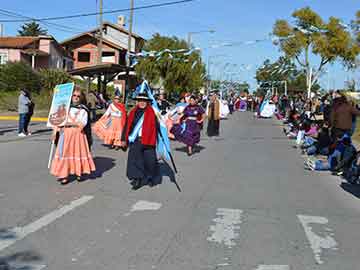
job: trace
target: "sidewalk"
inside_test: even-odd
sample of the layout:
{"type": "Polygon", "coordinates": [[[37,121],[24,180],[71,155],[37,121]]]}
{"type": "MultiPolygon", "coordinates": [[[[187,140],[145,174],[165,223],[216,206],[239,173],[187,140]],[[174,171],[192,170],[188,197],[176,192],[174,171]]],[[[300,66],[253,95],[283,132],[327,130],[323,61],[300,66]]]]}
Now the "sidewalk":
{"type": "Polygon", "coordinates": [[[25,137],[18,137],[18,122],[16,121],[2,120],[4,121],[0,121],[0,143],[25,140],[34,137],[39,136],[45,133],[49,133],[50,135],[51,129],[46,126],[46,123],[42,122],[31,121],[30,125],[29,126],[29,130],[32,134],[31,136],[25,137]]]}

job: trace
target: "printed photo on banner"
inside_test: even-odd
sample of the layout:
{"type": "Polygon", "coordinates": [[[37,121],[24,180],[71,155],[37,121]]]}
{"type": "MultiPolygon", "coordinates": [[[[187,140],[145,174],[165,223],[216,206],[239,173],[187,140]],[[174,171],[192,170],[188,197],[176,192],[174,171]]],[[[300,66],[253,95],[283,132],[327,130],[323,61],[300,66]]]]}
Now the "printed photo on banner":
{"type": "Polygon", "coordinates": [[[66,123],[71,102],[72,95],[74,88],[74,83],[69,83],[65,84],[57,85],[54,90],[53,98],[49,114],[47,125],[48,127],[61,126],[65,124],[66,123]]]}

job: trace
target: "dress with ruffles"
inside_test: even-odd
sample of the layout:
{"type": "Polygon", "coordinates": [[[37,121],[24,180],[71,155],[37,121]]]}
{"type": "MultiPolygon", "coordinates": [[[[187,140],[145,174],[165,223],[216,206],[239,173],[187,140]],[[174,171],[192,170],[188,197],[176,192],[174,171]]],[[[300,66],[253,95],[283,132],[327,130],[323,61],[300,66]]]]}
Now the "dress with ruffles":
{"type": "Polygon", "coordinates": [[[96,168],[91,154],[86,136],[83,129],[86,125],[88,120],[88,114],[86,110],[71,107],[69,112],[68,125],[73,124],[80,125],[77,127],[64,127],[59,129],[60,134],[54,158],[53,159],[50,171],[51,174],[59,178],[66,178],[70,175],[80,176],[86,174],[91,174],[96,168]]]}
{"type": "Polygon", "coordinates": [[[106,111],[102,117],[94,124],[93,128],[93,132],[107,145],[121,146],[121,137],[126,121],[126,113],[125,106],[120,103],[116,106],[115,104],[111,104],[106,111]]]}
{"type": "Polygon", "coordinates": [[[174,135],[176,140],[181,142],[188,146],[193,146],[200,142],[201,125],[196,121],[201,119],[201,117],[205,112],[201,106],[197,105],[188,105],[183,112],[182,123],[176,124],[172,127],[171,131],[174,135]]]}

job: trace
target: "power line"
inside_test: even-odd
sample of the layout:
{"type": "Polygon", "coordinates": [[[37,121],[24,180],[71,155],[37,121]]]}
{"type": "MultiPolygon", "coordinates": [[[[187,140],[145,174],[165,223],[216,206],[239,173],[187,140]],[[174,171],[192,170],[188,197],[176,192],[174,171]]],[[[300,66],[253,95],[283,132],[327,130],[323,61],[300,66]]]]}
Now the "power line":
{"type": "MultiPolygon", "coordinates": [[[[71,15],[67,16],[52,17],[42,18],[34,18],[14,20],[0,20],[0,22],[22,22],[31,20],[34,21],[38,21],[42,22],[47,21],[60,20],[76,18],[94,16],[101,14],[98,12],[94,12],[92,13],[88,13],[71,15]]],[[[168,2],[162,3],[149,5],[134,7],[133,11],[134,10],[139,10],[152,8],[168,6],[196,1],[194,0],[181,0],[179,1],[168,2]]],[[[121,9],[106,11],[103,12],[103,14],[110,14],[122,12],[131,11],[130,7],[125,9],[121,9]]]]}
{"type": "MultiPolygon", "coordinates": [[[[45,25],[48,27],[53,27],[57,29],[58,30],[70,33],[78,33],[82,30],[71,27],[65,25],[61,25],[56,23],[45,22],[41,20],[36,20],[45,25]]],[[[10,17],[17,18],[23,18],[27,19],[23,21],[35,21],[35,18],[34,18],[10,11],[8,10],[0,9],[0,14],[10,17]]]]}

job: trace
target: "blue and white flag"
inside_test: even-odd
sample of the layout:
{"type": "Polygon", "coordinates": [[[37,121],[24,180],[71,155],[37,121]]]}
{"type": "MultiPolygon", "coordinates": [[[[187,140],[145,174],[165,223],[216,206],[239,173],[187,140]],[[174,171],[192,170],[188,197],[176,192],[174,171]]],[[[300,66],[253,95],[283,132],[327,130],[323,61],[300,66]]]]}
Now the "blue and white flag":
{"type": "Polygon", "coordinates": [[[170,154],[171,150],[170,146],[170,142],[166,125],[161,115],[161,112],[153,95],[151,89],[146,80],[144,80],[140,87],[139,86],[136,90],[137,93],[146,93],[151,100],[152,100],[152,104],[151,105],[154,111],[156,116],[159,123],[160,128],[158,132],[157,144],[156,148],[158,156],[170,160],[170,154]]]}

